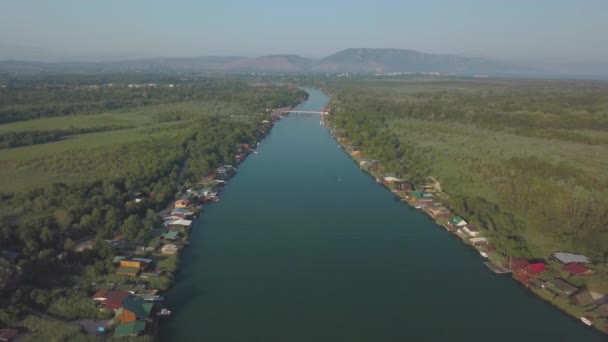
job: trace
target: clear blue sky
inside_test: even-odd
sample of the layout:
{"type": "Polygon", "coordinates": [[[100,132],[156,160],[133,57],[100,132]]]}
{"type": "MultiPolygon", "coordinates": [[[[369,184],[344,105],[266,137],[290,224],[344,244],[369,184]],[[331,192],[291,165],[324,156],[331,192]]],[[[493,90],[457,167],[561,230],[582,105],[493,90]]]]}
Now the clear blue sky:
{"type": "Polygon", "coordinates": [[[573,61],[600,60],[608,58],[608,0],[426,0],[422,1],[392,0],[343,0],[281,0],[98,0],[10,0],[0,2],[0,46],[18,45],[54,50],[66,55],[86,55],[144,57],[157,56],[241,55],[254,56],[279,53],[294,53],[309,57],[320,57],[348,47],[381,47],[408,48],[427,52],[448,53],[509,59],[540,59],[550,57],[573,61]]]}

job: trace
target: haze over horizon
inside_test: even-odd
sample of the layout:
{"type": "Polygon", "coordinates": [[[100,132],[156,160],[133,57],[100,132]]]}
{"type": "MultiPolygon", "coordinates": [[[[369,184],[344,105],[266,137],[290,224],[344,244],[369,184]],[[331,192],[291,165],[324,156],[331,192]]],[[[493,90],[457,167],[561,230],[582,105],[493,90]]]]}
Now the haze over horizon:
{"type": "Polygon", "coordinates": [[[411,49],[424,52],[489,58],[526,63],[552,64],[573,72],[607,70],[608,50],[604,35],[608,30],[605,14],[608,10],[608,2],[601,0],[578,2],[541,0],[532,2],[520,0],[506,2],[474,0],[453,1],[406,1],[380,0],[373,2],[321,1],[291,2],[234,0],[210,3],[185,0],[170,3],[156,0],[123,2],[115,0],[100,2],[86,2],[62,0],[52,2],[25,0],[0,4],[0,59],[23,59],[47,61],[70,60],[108,60],[162,57],[226,56],[231,55],[251,57],[274,54],[295,54],[310,58],[321,58],[346,48],[358,47],[411,49]]]}

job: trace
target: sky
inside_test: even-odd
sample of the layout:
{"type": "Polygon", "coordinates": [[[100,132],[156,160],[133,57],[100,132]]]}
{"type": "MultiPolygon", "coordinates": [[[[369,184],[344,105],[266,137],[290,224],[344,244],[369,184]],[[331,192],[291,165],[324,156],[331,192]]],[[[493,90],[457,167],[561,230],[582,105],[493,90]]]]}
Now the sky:
{"type": "Polygon", "coordinates": [[[0,2],[0,50],[0,56],[14,50],[27,54],[32,53],[44,58],[108,59],[146,57],[184,57],[218,55],[257,56],[271,54],[296,54],[306,57],[319,58],[349,47],[404,48],[433,53],[443,53],[511,60],[575,63],[600,63],[608,59],[608,0],[426,0],[422,1],[394,0],[346,0],[342,1],[322,0],[103,0],[96,1],[69,0],[8,0],[0,2]]]}

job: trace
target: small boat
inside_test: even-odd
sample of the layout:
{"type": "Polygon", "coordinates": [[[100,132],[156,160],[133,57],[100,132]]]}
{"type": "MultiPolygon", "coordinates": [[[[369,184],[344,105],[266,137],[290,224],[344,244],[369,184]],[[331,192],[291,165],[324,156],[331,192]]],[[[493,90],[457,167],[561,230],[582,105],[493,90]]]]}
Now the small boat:
{"type": "Polygon", "coordinates": [[[593,324],[593,317],[589,315],[585,315],[580,318],[583,323],[588,326],[592,326],[593,324]]]}
{"type": "Polygon", "coordinates": [[[482,251],[479,252],[482,257],[487,258],[488,258],[488,254],[486,252],[482,251]]]}
{"type": "Polygon", "coordinates": [[[157,311],[157,316],[160,316],[165,317],[170,316],[172,312],[168,309],[166,308],[162,308],[158,313],[157,311]]]}

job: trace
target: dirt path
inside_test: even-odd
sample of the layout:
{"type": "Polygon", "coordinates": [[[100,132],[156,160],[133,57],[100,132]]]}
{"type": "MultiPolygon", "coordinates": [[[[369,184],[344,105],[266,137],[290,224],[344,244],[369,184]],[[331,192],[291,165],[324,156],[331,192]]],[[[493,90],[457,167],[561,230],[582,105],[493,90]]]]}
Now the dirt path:
{"type": "Polygon", "coordinates": [[[428,176],[427,178],[433,181],[433,186],[436,191],[440,193],[442,192],[441,186],[440,182],[436,180],[433,176],[428,176]]]}

